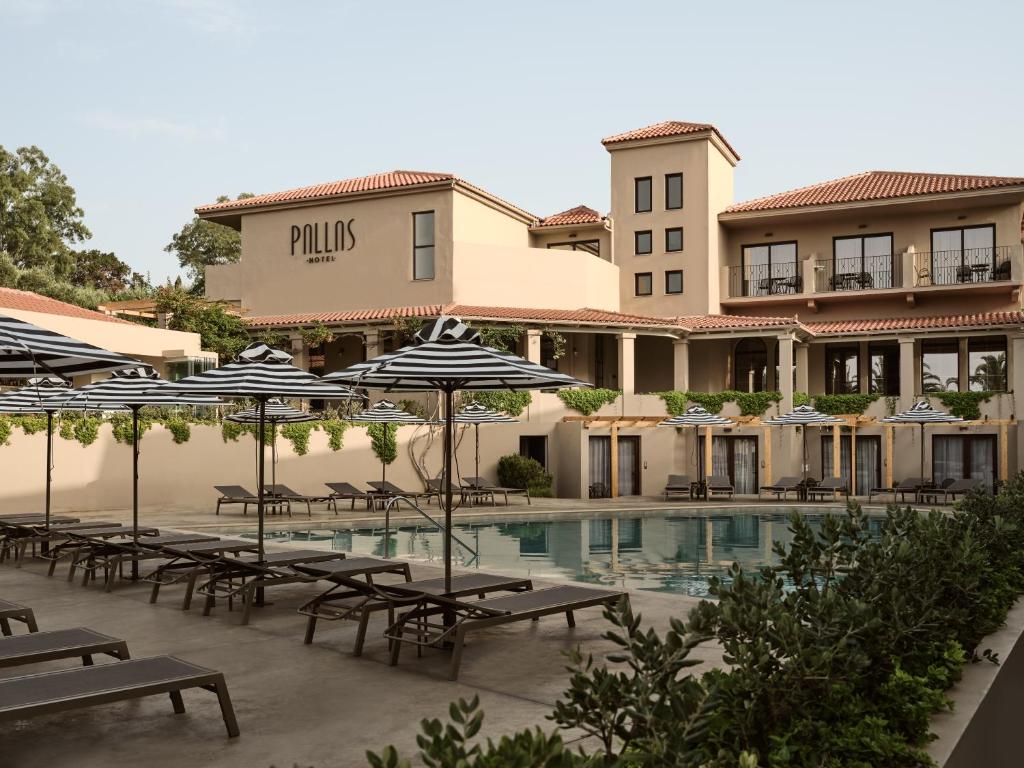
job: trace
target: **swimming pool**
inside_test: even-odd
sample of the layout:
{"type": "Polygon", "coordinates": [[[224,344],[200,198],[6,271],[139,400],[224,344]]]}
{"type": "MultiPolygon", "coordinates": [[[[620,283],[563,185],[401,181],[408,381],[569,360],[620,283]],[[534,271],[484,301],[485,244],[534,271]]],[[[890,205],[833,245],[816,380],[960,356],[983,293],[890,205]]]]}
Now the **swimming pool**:
{"type": "MultiPolygon", "coordinates": [[[[772,550],[773,541],[790,541],[787,520],[791,508],[730,508],[633,514],[621,512],[604,516],[488,519],[477,522],[456,522],[452,531],[465,546],[453,541],[453,558],[457,566],[531,577],[571,580],[626,589],[706,597],[709,577],[722,576],[735,561],[748,571],[778,561],[772,550]],[[469,548],[480,554],[475,558],[469,548]]],[[[383,556],[384,528],[351,528],[342,523],[313,529],[266,531],[265,540],[300,542],[305,546],[362,555],[383,556]]],[[[390,531],[389,555],[415,561],[441,564],[442,538],[439,529],[428,525],[403,525],[390,531]]],[[[817,529],[826,514],[837,514],[838,509],[801,507],[797,510],[817,529]]],[[[870,518],[880,532],[885,516],[870,518]]],[[[243,535],[256,538],[256,532],[243,535]]]]}

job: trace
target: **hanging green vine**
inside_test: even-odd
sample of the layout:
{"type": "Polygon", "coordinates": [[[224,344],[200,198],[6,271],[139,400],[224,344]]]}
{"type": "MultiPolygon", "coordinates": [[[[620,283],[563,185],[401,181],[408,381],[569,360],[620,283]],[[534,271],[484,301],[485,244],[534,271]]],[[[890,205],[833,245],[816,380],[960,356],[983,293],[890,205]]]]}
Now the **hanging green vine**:
{"type": "Polygon", "coordinates": [[[391,423],[374,423],[367,426],[367,432],[371,439],[371,447],[374,453],[383,464],[388,465],[394,462],[397,457],[397,424],[391,423]]]}
{"type": "Polygon", "coordinates": [[[567,341],[565,335],[557,331],[548,329],[543,331],[542,336],[547,337],[552,345],[552,353],[551,357],[556,360],[561,359],[565,355],[567,347],[567,341]]]}
{"type": "Polygon", "coordinates": [[[879,399],[880,395],[872,394],[846,393],[848,394],[831,394],[815,395],[813,399],[815,408],[822,413],[830,415],[857,414],[863,414],[869,406],[879,399]]]}
{"type": "Polygon", "coordinates": [[[97,440],[99,433],[99,426],[102,422],[102,419],[86,416],[74,422],[74,437],[82,446],[88,446],[97,440]]]}
{"type": "Polygon", "coordinates": [[[226,421],[221,421],[221,432],[222,438],[225,443],[230,442],[237,442],[243,433],[243,425],[234,422],[226,421]]]}
{"type": "Polygon", "coordinates": [[[291,444],[296,454],[300,456],[308,454],[310,435],[314,428],[314,422],[301,422],[299,423],[293,423],[283,424],[280,429],[281,436],[288,440],[291,444]]]}
{"type": "Polygon", "coordinates": [[[10,419],[4,416],[0,416],[0,444],[5,446],[9,444],[9,440],[12,430],[12,425],[10,419]]]}
{"type": "Polygon", "coordinates": [[[308,348],[314,348],[332,342],[335,337],[332,331],[325,326],[322,322],[317,321],[313,326],[300,330],[301,338],[308,348]]]}
{"type": "Polygon", "coordinates": [[[988,401],[997,393],[988,391],[981,392],[967,391],[963,392],[957,391],[928,393],[928,397],[934,397],[952,414],[966,420],[981,420],[980,404],[988,401]]]}
{"type": "Polygon", "coordinates": [[[811,405],[811,399],[809,394],[804,392],[794,392],[793,397],[793,406],[798,407],[804,405],[811,405]]]}
{"type": "Polygon", "coordinates": [[[655,393],[663,400],[670,415],[681,415],[692,404],[700,405],[712,414],[719,414],[727,402],[736,402],[742,416],[762,416],[772,404],[781,402],[781,393],[777,391],[754,392],[749,393],[732,390],[725,390],[720,392],[671,391],[655,393]]]}
{"type": "Polygon", "coordinates": [[[268,328],[264,328],[257,333],[255,337],[257,341],[261,342],[273,348],[287,350],[290,346],[290,341],[286,333],[276,329],[268,328]]]}
{"type": "Polygon", "coordinates": [[[895,396],[886,396],[885,399],[886,410],[889,417],[895,415],[898,404],[899,397],[895,396]]]}
{"type": "Polygon", "coordinates": [[[525,331],[524,326],[517,324],[509,324],[509,325],[487,326],[477,328],[481,336],[484,345],[508,352],[515,352],[525,331]]]}
{"type": "Polygon", "coordinates": [[[567,407],[586,416],[594,413],[606,404],[614,403],[622,393],[618,390],[595,388],[593,389],[574,389],[558,390],[557,395],[567,407]]]}
{"type": "Polygon", "coordinates": [[[46,430],[47,420],[44,415],[30,414],[28,415],[22,415],[11,417],[13,423],[21,428],[24,434],[28,435],[32,435],[46,430]]]}
{"type": "Polygon", "coordinates": [[[501,412],[513,417],[519,417],[532,402],[532,394],[528,391],[483,391],[463,394],[463,402],[476,402],[490,409],[501,412]]]}
{"type": "Polygon", "coordinates": [[[169,419],[164,422],[164,427],[171,432],[173,440],[176,444],[184,444],[191,438],[191,429],[189,423],[183,419],[179,418],[169,419]]]}
{"type": "Polygon", "coordinates": [[[65,418],[60,420],[57,432],[62,439],[70,441],[75,439],[74,430],[76,422],[65,418]]]}
{"type": "Polygon", "coordinates": [[[348,422],[340,419],[327,419],[320,422],[319,426],[328,434],[328,445],[331,451],[337,452],[341,450],[343,446],[344,434],[349,425],[348,422]]]}

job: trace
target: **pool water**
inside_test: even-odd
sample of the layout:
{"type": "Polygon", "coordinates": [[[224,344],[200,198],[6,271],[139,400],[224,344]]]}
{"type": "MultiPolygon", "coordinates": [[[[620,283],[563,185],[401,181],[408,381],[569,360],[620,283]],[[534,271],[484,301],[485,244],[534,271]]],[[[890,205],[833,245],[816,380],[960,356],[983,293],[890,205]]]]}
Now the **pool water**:
{"type": "MultiPolygon", "coordinates": [[[[777,561],[772,545],[774,540],[788,543],[791,537],[786,520],[791,509],[731,508],[716,510],[669,511],[655,514],[626,514],[548,519],[512,518],[454,525],[453,559],[457,566],[540,579],[554,578],[627,589],[706,597],[710,576],[723,576],[734,561],[750,571],[777,561]]],[[[384,528],[352,528],[341,525],[305,530],[265,531],[265,540],[300,542],[306,546],[362,555],[383,556],[384,528]]],[[[427,525],[405,525],[390,531],[389,556],[440,565],[443,545],[440,529],[427,525]]],[[[826,514],[837,514],[835,508],[817,510],[805,507],[798,510],[817,529],[826,514]]],[[[880,532],[884,517],[880,516],[871,520],[880,532]]]]}

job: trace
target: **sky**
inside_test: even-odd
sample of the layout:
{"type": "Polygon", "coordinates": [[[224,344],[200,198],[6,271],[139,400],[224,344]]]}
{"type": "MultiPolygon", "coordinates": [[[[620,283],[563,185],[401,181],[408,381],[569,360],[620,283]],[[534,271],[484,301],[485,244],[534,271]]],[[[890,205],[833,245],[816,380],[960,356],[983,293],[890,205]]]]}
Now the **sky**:
{"type": "Polygon", "coordinates": [[[450,171],[540,216],[581,204],[608,211],[609,161],[600,138],[667,119],[714,123],[743,157],[734,176],[737,201],[859,172],[876,169],[1024,176],[1024,119],[1019,36],[1024,24],[1024,4],[1015,2],[702,2],[400,2],[264,2],[260,0],[170,0],[126,1],[0,0],[0,64],[6,83],[0,103],[0,145],[9,149],[35,143],[69,176],[93,236],[86,246],[111,251],[158,283],[179,273],[176,258],[162,249],[198,206],[224,194],[268,192],[395,169],[450,171]]]}

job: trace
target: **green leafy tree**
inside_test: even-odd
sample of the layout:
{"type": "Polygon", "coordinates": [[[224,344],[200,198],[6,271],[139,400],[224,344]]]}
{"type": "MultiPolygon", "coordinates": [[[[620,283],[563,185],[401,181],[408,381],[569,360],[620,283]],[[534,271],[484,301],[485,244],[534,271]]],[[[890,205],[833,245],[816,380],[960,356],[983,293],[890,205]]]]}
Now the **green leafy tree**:
{"type": "MultiPolygon", "coordinates": [[[[201,296],[205,291],[205,266],[234,263],[239,260],[241,253],[240,233],[233,228],[195,217],[174,235],[164,250],[177,256],[180,265],[186,271],[191,283],[190,292],[201,296]]],[[[245,199],[255,196],[251,193],[242,193],[236,199],[245,199]]],[[[229,196],[219,196],[216,202],[225,202],[229,200],[229,196]]]]}
{"type": "Polygon", "coordinates": [[[222,361],[231,359],[248,344],[249,340],[244,324],[239,316],[228,311],[223,303],[208,302],[182,290],[169,287],[158,289],[156,296],[156,306],[158,311],[168,314],[168,327],[174,330],[193,332],[200,334],[203,348],[217,352],[222,361]]]}
{"type": "Polygon", "coordinates": [[[75,191],[62,171],[36,146],[22,147],[12,152],[0,145],[0,252],[6,252],[18,268],[43,267],[59,275],[65,275],[70,265],[70,244],[83,241],[92,235],[83,222],[84,212],[77,204],[75,191]]]}
{"type": "Polygon", "coordinates": [[[69,278],[72,283],[81,286],[87,286],[102,290],[112,295],[116,295],[128,289],[145,287],[148,283],[144,275],[133,271],[130,266],[122,261],[113,252],[105,252],[95,249],[91,249],[73,253],[73,263],[69,278]]]}

